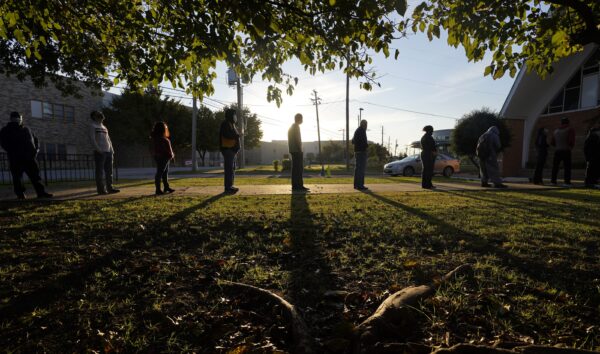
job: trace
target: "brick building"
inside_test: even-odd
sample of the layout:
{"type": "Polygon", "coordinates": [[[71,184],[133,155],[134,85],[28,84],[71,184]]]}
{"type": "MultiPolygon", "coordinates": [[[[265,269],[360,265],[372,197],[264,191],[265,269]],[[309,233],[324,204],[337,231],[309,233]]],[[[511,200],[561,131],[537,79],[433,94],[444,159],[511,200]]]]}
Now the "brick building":
{"type": "Polygon", "coordinates": [[[36,88],[30,80],[21,81],[14,77],[0,76],[0,126],[4,127],[8,123],[10,111],[19,111],[23,116],[25,125],[29,127],[39,139],[41,153],[46,153],[48,157],[60,159],[68,155],[83,154],[91,154],[93,151],[89,136],[90,114],[91,110],[100,110],[111,98],[112,94],[91,91],[83,85],[79,93],[82,97],[65,96],[50,83],[46,87],[36,88]]]}
{"type": "Polygon", "coordinates": [[[503,174],[507,176],[519,174],[523,168],[532,166],[535,161],[534,141],[538,128],[546,126],[551,132],[559,126],[561,117],[568,117],[576,133],[576,142],[573,154],[573,164],[576,169],[584,167],[583,143],[589,128],[595,120],[600,119],[600,50],[598,45],[590,44],[581,52],[566,58],[555,64],[553,73],[544,79],[533,73],[527,73],[527,68],[523,68],[518,75],[501,110],[500,115],[505,119],[512,132],[513,139],[511,145],[503,154],[503,174]]]}

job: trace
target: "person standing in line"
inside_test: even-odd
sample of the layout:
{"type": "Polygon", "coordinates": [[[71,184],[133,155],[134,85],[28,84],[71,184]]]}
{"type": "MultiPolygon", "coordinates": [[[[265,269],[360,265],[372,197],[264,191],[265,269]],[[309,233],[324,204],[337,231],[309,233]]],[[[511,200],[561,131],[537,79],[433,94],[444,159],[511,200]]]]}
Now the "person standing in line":
{"type": "Polygon", "coordinates": [[[28,127],[23,126],[23,118],[19,112],[10,112],[10,122],[0,130],[0,145],[7,153],[11,172],[14,191],[18,199],[26,199],[25,190],[22,180],[23,173],[26,173],[36,192],[38,198],[51,198],[53,195],[46,192],[41,180],[39,168],[36,158],[39,150],[39,145],[38,140],[28,127]]]}
{"type": "Polygon", "coordinates": [[[437,150],[435,141],[432,135],[434,130],[432,126],[428,125],[423,128],[423,130],[425,133],[421,139],[421,148],[422,178],[422,189],[431,189],[435,188],[432,183],[432,179],[433,175],[434,165],[437,154],[437,150]]]}
{"type": "Polygon", "coordinates": [[[90,115],[93,122],[90,127],[90,137],[94,148],[95,170],[95,175],[97,190],[99,195],[117,193],[121,191],[113,187],[113,162],[114,150],[106,126],[102,123],[105,119],[104,114],[98,111],[93,111],[90,115]]]}
{"type": "Polygon", "coordinates": [[[501,179],[497,159],[497,155],[502,149],[501,143],[499,135],[499,130],[496,126],[492,126],[484,133],[479,137],[476,150],[478,156],[480,160],[481,186],[484,187],[490,187],[488,181],[492,181],[494,188],[507,188],[507,186],[503,184],[501,179]]]}
{"type": "Polygon", "coordinates": [[[586,138],[584,145],[584,152],[586,161],[586,165],[585,188],[600,188],[598,181],[600,177],[600,123],[597,122],[595,127],[591,128],[586,138]]]}
{"type": "Polygon", "coordinates": [[[569,119],[566,117],[561,118],[561,119],[561,126],[554,131],[552,139],[551,145],[555,147],[552,170],[551,181],[552,185],[556,185],[561,161],[564,165],[564,187],[571,187],[571,152],[575,144],[575,130],[570,125],[569,119]]]}
{"type": "Polygon", "coordinates": [[[535,146],[537,154],[535,171],[533,178],[533,183],[537,185],[543,185],[543,169],[544,169],[547,157],[549,144],[548,145],[547,136],[548,130],[544,127],[540,127],[538,130],[535,142],[535,146]]]}
{"type": "Polygon", "coordinates": [[[360,125],[355,131],[352,139],[352,143],[354,146],[355,158],[356,160],[354,178],[354,189],[361,190],[368,190],[368,188],[364,186],[365,173],[367,162],[368,152],[367,154],[368,144],[366,132],[368,124],[366,120],[361,120],[360,125]]]}
{"type": "Polygon", "coordinates": [[[310,190],[303,185],[303,160],[302,141],[301,137],[300,126],[303,122],[303,115],[299,113],[294,116],[295,121],[288,130],[288,146],[292,161],[291,177],[292,191],[301,191],[305,192],[310,190]]]}
{"type": "Polygon", "coordinates": [[[240,147],[240,136],[236,128],[237,117],[236,114],[236,110],[232,109],[225,109],[225,119],[222,123],[220,129],[220,149],[224,159],[224,193],[235,193],[240,189],[233,186],[235,175],[235,159],[240,147]]]}
{"type": "Polygon", "coordinates": [[[170,135],[168,127],[165,122],[160,121],[155,123],[151,134],[152,148],[153,146],[152,153],[156,163],[157,171],[156,169],[155,179],[156,195],[161,195],[167,193],[171,193],[175,191],[174,189],[170,188],[168,180],[169,164],[172,159],[174,159],[174,155],[171,144],[169,139],[170,135]],[[161,190],[161,179],[164,187],[164,190],[161,190]]]}

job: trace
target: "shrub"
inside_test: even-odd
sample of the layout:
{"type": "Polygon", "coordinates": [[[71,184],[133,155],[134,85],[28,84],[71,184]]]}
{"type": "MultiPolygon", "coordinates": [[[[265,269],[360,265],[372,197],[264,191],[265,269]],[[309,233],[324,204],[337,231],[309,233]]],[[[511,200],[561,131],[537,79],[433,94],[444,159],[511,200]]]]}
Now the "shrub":
{"type": "Polygon", "coordinates": [[[276,172],[278,171],[279,164],[279,160],[273,160],[273,165],[275,173],[276,172]]]}
{"type": "Polygon", "coordinates": [[[286,158],[282,159],[282,171],[291,171],[291,160],[286,158]]]}

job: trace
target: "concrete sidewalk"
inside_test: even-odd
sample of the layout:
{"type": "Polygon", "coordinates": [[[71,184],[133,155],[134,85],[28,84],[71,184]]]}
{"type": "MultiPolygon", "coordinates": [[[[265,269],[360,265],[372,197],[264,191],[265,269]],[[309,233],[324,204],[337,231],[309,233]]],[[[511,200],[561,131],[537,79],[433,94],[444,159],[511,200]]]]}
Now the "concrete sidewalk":
{"type": "MultiPolygon", "coordinates": [[[[122,199],[149,196],[154,196],[154,186],[149,184],[140,186],[120,187],[121,193],[106,195],[97,195],[94,187],[78,187],[50,190],[54,195],[53,200],[112,199],[122,199]]],[[[291,187],[287,185],[239,185],[240,191],[235,195],[281,195],[292,194],[291,187]]],[[[419,183],[389,183],[387,184],[372,184],[367,186],[372,193],[420,192],[428,191],[421,188],[419,183]]],[[[307,184],[311,194],[339,194],[362,193],[352,188],[354,187],[350,184],[307,184]]],[[[223,186],[205,186],[201,187],[178,187],[175,193],[159,197],[174,196],[191,196],[208,195],[212,196],[222,194],[223,186]]],[[[492,188],[484,188],[475,183],[436,183],[436,187],[433,191],[456,191],[499,190],[492,188]]],[[[509,186],[508,190],[532,190],[555,189],[558,187],[542,186],[520,183],[505,183],[509,186]]],[[[4,191],[0,196],[0,200],[15,200],[14,194],[4,191]]],[[[31,198],[36,197],[31,194],[31,198]]]]}

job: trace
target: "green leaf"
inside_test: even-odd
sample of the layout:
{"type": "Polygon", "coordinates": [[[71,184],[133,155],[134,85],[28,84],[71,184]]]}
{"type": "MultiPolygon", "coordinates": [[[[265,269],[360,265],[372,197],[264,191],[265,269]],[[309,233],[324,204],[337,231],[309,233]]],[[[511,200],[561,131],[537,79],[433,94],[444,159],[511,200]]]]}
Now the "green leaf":
{"type": "Polygon", "coordinates": [[[329,0],[329,5],[331,6],[335,6],[336,2],[336,0],[329,0]]]}
{"type": "Polygon", "coordinates": [[[407,8],[407,1],[405,0],[396,0],[395,8],[397,12],[399,15],[404,16],[406,12],[407,8]]]}
{"type": "Polygon", "coordinates": [[[484,71],[484,76],[488,76],[489,75],[493,72],[494,68],[494,66],[492,65],[488,66],[487,66],[484,71]]]}

